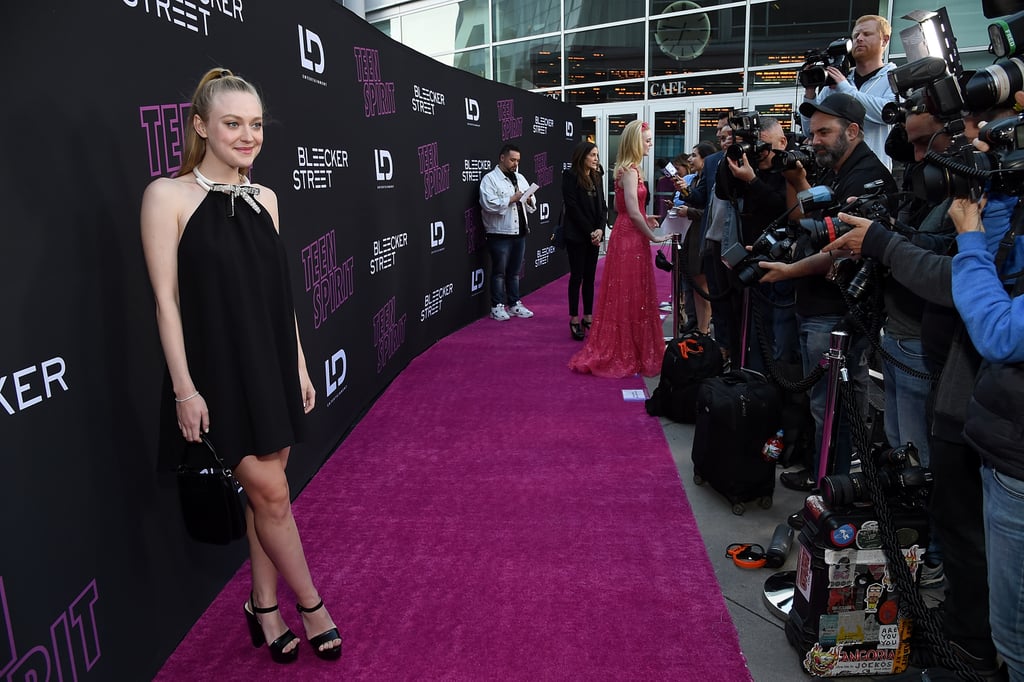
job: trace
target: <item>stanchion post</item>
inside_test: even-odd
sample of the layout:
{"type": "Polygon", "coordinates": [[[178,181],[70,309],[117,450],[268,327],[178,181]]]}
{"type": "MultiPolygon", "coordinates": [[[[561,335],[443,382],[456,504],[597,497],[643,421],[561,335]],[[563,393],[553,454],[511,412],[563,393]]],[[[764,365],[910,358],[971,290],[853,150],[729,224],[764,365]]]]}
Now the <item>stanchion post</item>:
{"type": "MultiPolygon", "coordinates": [[[[846,357],[850,343],[850,336],[846,332],[832,330],[830,338],[830,349],[823,354],[821,364],[829,369],[821,448],[818,468],[817,485],[820,490],[822,478],[829,474],[834,463],[835,444],[839,425],[839,382],[847,380],[846,357]]],[[[773,615],[783,620],[788,620],[795,590],[796,571],[789,570],[775,573],[766,580],[763,591],[763,598],[773,615]]]]}
{"type": "Polygon", "coordinates": [[[682,257],[681,236],[677,233],[673,233],[671,241],[672,263],[673,263],[672,276],[672,290],[670,299],[672,310],[672,338],[678,337],[681,329],[679,297],[681,288],[682,270],[681,255],[682,257]]]}
{"type": "Polygon", "coordinates": [[[824,410],[821,450],[819,456],[819,463],[816,483],[820,490],[822,479],[830,473],[835,461],[835,445],[841,416],[838,412],[839,402],[839,383],[847,380],[846,356],[850,343],[850,337],[847,332],[832,330],[830,340],[830,347],[822,361],[827,363],[829,369],[826,402],[824,410]]]}

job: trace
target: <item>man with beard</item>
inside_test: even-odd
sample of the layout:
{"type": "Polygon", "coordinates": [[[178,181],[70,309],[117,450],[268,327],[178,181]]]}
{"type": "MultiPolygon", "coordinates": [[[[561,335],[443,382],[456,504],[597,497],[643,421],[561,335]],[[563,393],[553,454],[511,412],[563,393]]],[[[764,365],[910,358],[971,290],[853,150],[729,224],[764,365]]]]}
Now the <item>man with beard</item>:
{"type": "MultiPolygon", "coordinates": [[[[829,96],[820,104],[805,102],[799,112],[810,120],[809,132],[817,163],[824,170],[818,182],[831,188],[836,202],[845,204],[848,199],[863,194],[866,184],[883,181],[882,191],[887,194],[895,193],[897,186],[888,170],[864,142],[863,126],[866,108],[854,97],[842,93],[829,96]]],[[[810,374],[830,346],[831,333],[848,311],[836,282],[822,277],[831,273],[836,253],[815,253],[794,263],[766,262],[759,266],[767,272],[761,281],[767,283],[796,277],[796,309],[804,373],[810,374]]],[[[839,416],[839,430],[836,442],[834,468],[832,472],[818,472],[816,459],[804,471],[783,473],[779,479],[785,487],[806,491],[813,489],[822,475],[849,472],[852,450],[850,430],[844,414],[839,416]]],[[[867,339],[854,337],[847,355],[847,365],[855,386],[864,389],[868,383],[866,359],[867,339]]],[[[811,411],[815,421],[815,452],[820,453],[827,394],[827,383],[819,380],[810,390],[811,411]]],[[[785,172],[790,205],[798,204],[796,194],[810,187],[804,170],[799,164],[796,169],[785,172]]],[[[794,213],[803,213],[799,206],[794,213]]]]}
{"type": "MultiPolygon", "coordinates": [[[[896,64],[883,62],[883,56],[891,36],[891,26],[885,18],[877,15],[865,15],[856,20],[852,35],[853,48],[850,55],[856,64],[847,76],[834,66],[827,67],[829,80],[817,93],[813,87],[805,89],[804,104],[818,105],[833,94],[842,93],[854,98],[866,109],[862,129],[866,143],[887,168],[892,166],[890,160],[884,153],[884,147],[890,126],[881,119],[881,108],[896,97],[888,85],[888,73],[896,68],[896,64]]],[[[802,129],[810,137],[810,118],[804,114],[802,118],[802,129]]]]}

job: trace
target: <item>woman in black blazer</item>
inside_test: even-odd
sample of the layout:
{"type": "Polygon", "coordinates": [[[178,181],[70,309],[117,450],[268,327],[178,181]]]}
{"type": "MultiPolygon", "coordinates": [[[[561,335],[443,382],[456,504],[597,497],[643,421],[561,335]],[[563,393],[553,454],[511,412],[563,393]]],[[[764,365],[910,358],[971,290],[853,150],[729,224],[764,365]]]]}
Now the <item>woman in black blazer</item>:
{"type": "Polygon", "coordinates": [[[582,142],[573,150],[571,168],[563,172],[562,189],[564,210],[563,233],[570,266],[568,292],[571,336],[577,340],[584,340],[584,328],[591,327],[595,285],[595,276],[600,244],[604,236],[607,217],[607,202],[603,190],[598,147],[590,142],[582,142]],[[579,301],[582,289],[583,317],[579,317],[579,301]]]}

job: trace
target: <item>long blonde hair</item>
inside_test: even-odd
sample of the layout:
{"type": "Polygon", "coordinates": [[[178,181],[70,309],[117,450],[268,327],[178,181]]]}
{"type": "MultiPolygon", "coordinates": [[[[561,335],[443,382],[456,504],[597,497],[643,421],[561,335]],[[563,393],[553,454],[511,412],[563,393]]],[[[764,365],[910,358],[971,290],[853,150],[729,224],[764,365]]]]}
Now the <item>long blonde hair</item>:
{"type": "Polygon", "coordinates": [[[642,165],[645,149],[643,134],[650,129],[648,122],[635,120],[626,125],[621,136],[615,167],[615,178],[619,178],[623,172],[631,167],[636,167],[640,180],[644,180],[642,165]]]}
{"type": "Polygon", "coordinates": [[[215,97],[224,92],[236,91],[251,94],[259,100],[261,111],[263,107],[262,100],[254,86],[247,81],[235,75],[229,70],[221,68],[215,68],[208,71],[201,79],[193,95],[185,129],[185,139],[182,165],[175,177],[181,177],[190,173],[202,160],[206,152],[206,140],[198,135],[193,122],[196,115],[204,122],[208,122],[211,106],[215,97]]]}

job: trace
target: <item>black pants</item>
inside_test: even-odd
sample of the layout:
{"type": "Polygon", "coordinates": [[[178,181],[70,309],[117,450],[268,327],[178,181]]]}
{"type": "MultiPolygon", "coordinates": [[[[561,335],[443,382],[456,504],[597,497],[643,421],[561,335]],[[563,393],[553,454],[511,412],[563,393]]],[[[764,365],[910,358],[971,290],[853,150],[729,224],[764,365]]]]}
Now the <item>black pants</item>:
{"type": "Polygon", "coordinates": [[[742,316],[742,292],[733,286],[728,268],[721,262],[721,242],[708,239],[705,244],[704,263],[704,270],[711,298],[712,316],[714,324],[714,337],[723,348],[728,349],[735,368],[739,366],[741,354],[743,325],[742,316]]]}
{"type": "Polygon", "coordinates": [[[931,522],[941,539],[943,550],[943,564],[947,585],[943,607],[944,625],[947,637],[977,657],[992,659],[995,655],[989,622],[989,596],[982,505],[982,486],[980,474],[980,457],[964,443],[954,443],[933,436],[929,439],[930,465],[934,478],[930,501],[931,522]]]}
{"type": "Polygon", "coordinates": [[[577,242],[566,240],[566,251],[569,259],[570,273],[568,289],[569,313],[571,317],[579,317],[579,298],[582,290],[583,315],[592,315],[594,298],[596,269],[599,252],[599,247],[589,242],[577,242]]]}

